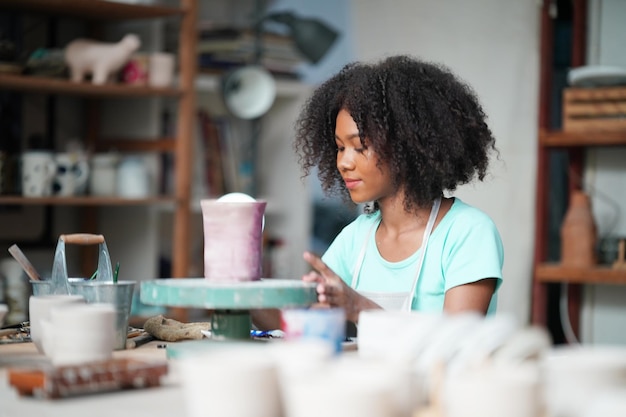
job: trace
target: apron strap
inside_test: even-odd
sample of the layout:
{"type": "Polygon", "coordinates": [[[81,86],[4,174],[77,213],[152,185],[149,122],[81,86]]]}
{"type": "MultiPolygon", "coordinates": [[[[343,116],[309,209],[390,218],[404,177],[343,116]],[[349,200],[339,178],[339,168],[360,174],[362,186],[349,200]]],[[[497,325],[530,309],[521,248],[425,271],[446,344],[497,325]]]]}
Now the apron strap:
{"type": "MultiPolygon", "coordinates": [[[[411,310],[411,304],[416,292],[417,283],[420,275],[427,247],[441,204],[441,198],[437,198],[434,202],[430,212],[429,219],[426,226],[422,240],[421,251],[415,276],[412,285],[410,295],[403,309],[411,310]]],[[[372,225],[362,246],[353,271],[351,283],[351,288],[356,289],[356,287],[364,259],[368,243],[373,232],[380,222],[381,217],[379,215],[379,220],[372,225]]]]}
{"type": "Polygon", "coordinates": [[[431,234],[440,208],[441,202],[441,198],[437,198],[434,202],[430,214],[428,222],[425,229],[422,241],[420,257],[418,263],[417,269],[412,286],[412,289],[409,297],[407,300],[407,305],[405,309],[409,311],[411,310],[412,301],[414,297],[416,292],[417,284],[423,265],[423,263],[429,240],[431,234]]]}

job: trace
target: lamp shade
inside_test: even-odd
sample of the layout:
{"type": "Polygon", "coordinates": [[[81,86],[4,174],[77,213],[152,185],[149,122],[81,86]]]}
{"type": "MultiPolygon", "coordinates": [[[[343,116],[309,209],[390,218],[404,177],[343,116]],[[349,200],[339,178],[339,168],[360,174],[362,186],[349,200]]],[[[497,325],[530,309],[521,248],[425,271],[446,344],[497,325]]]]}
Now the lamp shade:
{"type": "Polygon", "coordinates": [[[334,43],[339,33],[318,19],[312,18],[300,18],[290,12],[281,12],[268,15],[262,20],[267,21],[272,21],[285,24],[289,28],[296,47],[303,55],[306,58],[313,63],[317,63],[327,52],[334,43]]]}
{"type": "Polygon", "coordinates": [[[234,70],[226,74],[222,81],[222,92],[224,101],[228,110],[236,116],[242,119],[254,119],[259,117],[266,113],[273,104],[276,94],[276,87],[273,77],[264,68],[257,66],[245,66],[234,70]]]}

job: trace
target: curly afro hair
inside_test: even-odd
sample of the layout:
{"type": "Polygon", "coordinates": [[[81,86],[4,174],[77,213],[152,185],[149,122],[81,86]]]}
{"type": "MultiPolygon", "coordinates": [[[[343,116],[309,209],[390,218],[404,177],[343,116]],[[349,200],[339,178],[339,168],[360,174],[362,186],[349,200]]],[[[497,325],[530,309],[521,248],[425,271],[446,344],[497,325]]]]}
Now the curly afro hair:
{"type": "Polygon", "coordinates": [[[429,206],[446,191],[453,191],[460,185],[470,182],[477,178],[482,181],[486,174],[491,150],[496,151],[494,138],[486,122],[486,116],[473,90],[445,67],[406,56],[394,56],[373,64],[357,63],[348,64],[337,74],[318,87],[305,104],[296,124],[296,137],[294,147],[299,156],[304,175],[309,175],[312,168],[318,167],[318,176],[325,194],[338,194],[348,202],[349,195],[336,164],[337,147],[335,143],[335,128],[337,113],[345,108],[355,121],[362,141],[368,138],[368,144],[377,154],[381,164],[387,165],[396,189],[404,189],[406,193],[405,210],[429,206]]]}

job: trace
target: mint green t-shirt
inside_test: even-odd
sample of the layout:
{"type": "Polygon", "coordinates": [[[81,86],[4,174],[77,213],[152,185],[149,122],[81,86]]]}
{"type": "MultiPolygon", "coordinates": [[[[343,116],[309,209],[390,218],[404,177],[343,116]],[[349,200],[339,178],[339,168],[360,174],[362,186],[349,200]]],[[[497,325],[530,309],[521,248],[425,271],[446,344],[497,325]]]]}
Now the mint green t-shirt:
{"type": "MultiPolygon", "coordinates": [[[[504,254],[500,235],[493,221],[486,213],[455,198],[452,206],[431,234],[412,305],[412,311],[442,312],[445,292],[456,286],[474,282],[487,278],[497,278],[496,291],[489,305],[488,314],[494,313],[497,306],[497,290],[502,282],[502,270],[504,254]]],[[[380,213],[362,214],[340,232],[321,259],[351,287],[353,272],[364,243],[367,245],[364,258],[355,288],[359,291],[394,292],[410,290],[417,271],[421,248],[404,260],[397,262],[389,262],[382,258],[375,244],[375,230],[380,222],[380,213]]]]}

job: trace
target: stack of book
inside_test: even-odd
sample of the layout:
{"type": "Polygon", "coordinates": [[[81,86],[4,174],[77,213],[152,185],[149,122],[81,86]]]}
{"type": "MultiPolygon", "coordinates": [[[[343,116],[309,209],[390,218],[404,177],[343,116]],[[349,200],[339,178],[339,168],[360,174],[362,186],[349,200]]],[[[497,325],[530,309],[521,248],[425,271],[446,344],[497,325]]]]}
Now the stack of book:
{"type": "MultiPolygon", "coordinates": [[[[257,49],[255,31],[248,29],[224,28],[212,28],[208,29],[199,29],[197,47],[199,66],[200,70],[206,72],[219,72],[254,63],[257,49]]],[[[298,67],[306,61],[298,52],[291,37],[287,35],[269,32],[262,32],[260,45],[261,51],[259,64],[275,75],[293,78],[298,78],[298,67]]]]}

